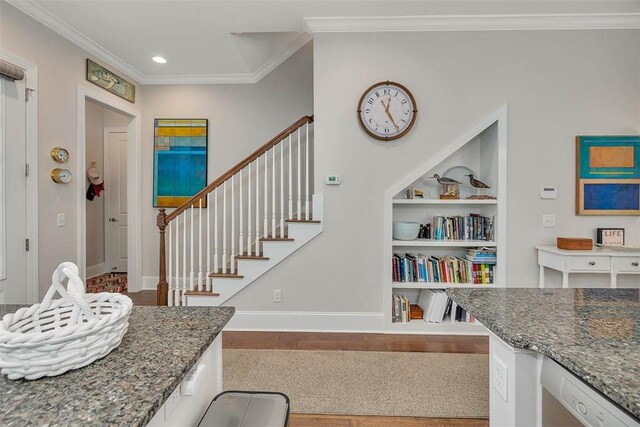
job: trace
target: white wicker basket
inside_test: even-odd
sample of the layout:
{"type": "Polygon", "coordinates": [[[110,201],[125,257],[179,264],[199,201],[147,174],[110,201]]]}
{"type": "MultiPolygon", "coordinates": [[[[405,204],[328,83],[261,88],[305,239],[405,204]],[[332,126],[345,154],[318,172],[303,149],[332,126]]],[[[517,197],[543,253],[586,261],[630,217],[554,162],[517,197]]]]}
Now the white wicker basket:
{"type": "Polygon", "coordinates": [[[83,367],[106,355],[118,346],[127,330],[129,315],[133,304],[130,298],[121,294],[109,293],[85,294],[85,287],[78,274],[78,267],[72,263],[67,262],[59,265],[52,277],[52,284],[42,302],[29,307],[19,309],[14,313],[5,315],[0,323],[0,373],[7,375],[11,379],[25,378],[31,380],[46,376],[56,376],[70,370],[83,367]],[[63,298],[52,300],[57,291],[63,298]],[[66,277],[67,281],[67,290],[62,284],[66,277]]]}

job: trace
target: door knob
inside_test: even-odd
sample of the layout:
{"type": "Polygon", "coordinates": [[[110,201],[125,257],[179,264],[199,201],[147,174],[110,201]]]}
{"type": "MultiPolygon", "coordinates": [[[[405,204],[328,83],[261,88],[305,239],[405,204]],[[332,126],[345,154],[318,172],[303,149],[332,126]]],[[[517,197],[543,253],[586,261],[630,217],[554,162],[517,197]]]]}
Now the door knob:
{"type": "Polygon", "coordinates": [[[110,222],[117,222],[119,221],[115,218],[112,217],[107,220],[110,222]]]}

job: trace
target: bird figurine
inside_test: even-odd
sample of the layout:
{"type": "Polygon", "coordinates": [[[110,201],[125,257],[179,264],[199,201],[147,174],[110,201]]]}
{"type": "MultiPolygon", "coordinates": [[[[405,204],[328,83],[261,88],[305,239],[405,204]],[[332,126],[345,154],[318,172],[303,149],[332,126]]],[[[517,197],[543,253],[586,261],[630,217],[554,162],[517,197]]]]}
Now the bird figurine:
{"type": "Polygon", "coordinates": [[[469,179],[470,183],[471,186],[477,189],[484,188],[490,188],[488,185],[481,181],[475,178],[473,174],[468,174],[469,179]]]}
{"type": "Polygon", "coordinates": [[[446,177],[441,177],[437,174],[432,175],[434,176],[428,178],[435,178],[438,182],[440,184],[444,186],[456,184],[461,184],[460,182],[450,178],[446,177]]]}

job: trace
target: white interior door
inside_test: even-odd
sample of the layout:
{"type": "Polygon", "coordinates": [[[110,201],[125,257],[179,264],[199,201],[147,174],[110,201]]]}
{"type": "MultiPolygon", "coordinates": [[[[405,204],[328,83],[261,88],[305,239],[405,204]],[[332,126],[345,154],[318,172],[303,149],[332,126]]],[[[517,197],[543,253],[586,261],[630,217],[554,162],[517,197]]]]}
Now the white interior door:
{"type": "Polygon", "coordinates": [[[0,303],[27,303],[27,298],[26,188],[26,112],[25,91],[26,85],[24,80],[12,82],[0,78],[0,230],[0,303]]]}
{"type": "Polygon", "coordinates": [[[125,129],[106,129],[105,134],[105,174],[104,181],[106,197],[105,212],[106,223],[105,228],[105,259],[108,272],[127,272],[127,266],[127,147],[128,137],[125,129]]]}

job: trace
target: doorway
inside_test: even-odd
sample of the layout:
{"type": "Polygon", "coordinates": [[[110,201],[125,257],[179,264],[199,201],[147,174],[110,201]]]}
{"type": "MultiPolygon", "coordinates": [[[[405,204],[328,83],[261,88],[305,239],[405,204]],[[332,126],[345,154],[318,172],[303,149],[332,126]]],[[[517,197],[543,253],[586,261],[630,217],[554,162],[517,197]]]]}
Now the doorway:
{"type": "Polygon", "coordinates": [[[80,84],[78,91],[78,168],[84,175],[77,185],[80,194],[78,243],[79,261],[78,265],[86,282],[88,291],[124,290],[122,286],[127,286],[129,291],[141,290],[141,206],[140,195],[141,169],[139,149],[140,133],[139,112],[127,104],[116,99],[110,94],[80,84]]]}

